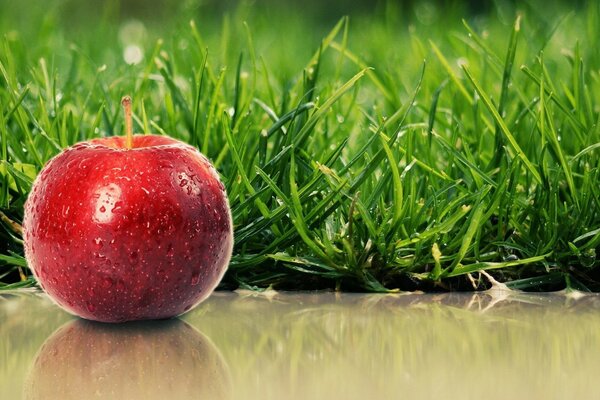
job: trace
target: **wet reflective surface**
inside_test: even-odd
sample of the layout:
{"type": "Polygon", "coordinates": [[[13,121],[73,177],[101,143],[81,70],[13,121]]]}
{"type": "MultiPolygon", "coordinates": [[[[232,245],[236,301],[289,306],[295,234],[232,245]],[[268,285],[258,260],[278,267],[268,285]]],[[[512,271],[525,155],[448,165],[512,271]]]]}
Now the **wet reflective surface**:
{"type": "Polygon", "coordinates": [[[370,295],[323,293],[271,293],[265,294],[218,292],[192,312],[177,320],[115,326],[86,322],[66,314],[38,292],[0,293],[0,399],[281,399],[457,398],[462,399],[600,398],[596,377],[600,371],[600,295],[570,296],[559,294],[527,294],[519,293],[370,295]]]}

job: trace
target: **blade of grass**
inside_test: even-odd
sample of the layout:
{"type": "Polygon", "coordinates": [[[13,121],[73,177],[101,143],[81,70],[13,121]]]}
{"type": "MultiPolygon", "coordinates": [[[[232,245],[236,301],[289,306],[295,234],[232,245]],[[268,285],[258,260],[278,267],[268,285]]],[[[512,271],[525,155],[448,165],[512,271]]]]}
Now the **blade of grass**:
{"type": "Polygon", "coordinates": [[[484,104],[493,117],[511,146],[517,157],[521,159],[529,172],[530,172],[536,182],[541,183],[541,178],[537,170],[522,150],[521,148],[501,117],[488,96],[483,90],[474,78],[469,71],[468,67],[462,66],[463,70],[482,100],[484,104]]]}

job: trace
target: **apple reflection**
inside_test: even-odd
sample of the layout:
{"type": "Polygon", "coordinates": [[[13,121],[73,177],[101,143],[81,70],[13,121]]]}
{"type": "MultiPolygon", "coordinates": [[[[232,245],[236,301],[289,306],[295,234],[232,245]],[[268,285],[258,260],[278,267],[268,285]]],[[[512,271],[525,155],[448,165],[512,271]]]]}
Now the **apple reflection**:
{"type": "Polygon", "coordinates": [[[77,399],[171,399],[229,399],[231,395],[231,382],[227,365],[217,349],[208,338],[183,321],[175,320],[140,322],[117,325],[110,325],[81,320],[71,321],[60,328],[41,346],[25,384],[24,391],[26,399],[62,400],[77,399]]]}

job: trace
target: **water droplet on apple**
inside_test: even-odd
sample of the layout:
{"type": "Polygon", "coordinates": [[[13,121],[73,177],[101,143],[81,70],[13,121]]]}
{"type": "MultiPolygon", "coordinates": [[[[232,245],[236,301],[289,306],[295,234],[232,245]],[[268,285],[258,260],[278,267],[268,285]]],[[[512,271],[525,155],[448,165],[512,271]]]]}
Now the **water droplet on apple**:
{"type": "Polygon", "coordinates": [[[200,274],[197,272],[193,274],[191,280],[191,285],[194,286],[198,285],[200,281],[200,274]]]}
{"type": "Polygon", "coordinates": [[[95,244],[97,248],[97,249],[101,249],[103,247],[103,243],[102,239],[98,237],[99,238],[95,238],[93,241],[95,244]]]}
{"type": "Polygon", "coordinates": [[[164,160],[160,160],[158,165],[159,165],[160,168],[173,168],[173,164],[170,161],[166,160],[162,159],[164,160]]]}
{"type": "Polygon", "coordinates": [[[213,210],[214,212],[214,216],[217,222],[220,222],[221,220],[221,212],[220,214],[219,210],[215,209],[213,210]]]}
{"type": "Polygon", "coordinates": [[[90,302],[87,302],[86,305],[89,312],[93,313],[95,310],[96,309],[95,305],[90,302]]]}
{"type": "Polygon", "coordinates": [[[107,212],[106,211],[106,209],[104,205],[100,207],[99,210],[101,213],[107,212]]]}
{"type": "Polygon", "coordinates": [[[113,284],[113,280],[109,277],[105,277],[102,281],[102,287],[106,289],[109,289],[113,284]]]}
{"type": "Polygon", "coordinates": [[[122,208],[122,204],[124,204],[120,201],[118,201],[114,203],[114,207],[110,210],[113,212],[117,211],[122,208]]]}

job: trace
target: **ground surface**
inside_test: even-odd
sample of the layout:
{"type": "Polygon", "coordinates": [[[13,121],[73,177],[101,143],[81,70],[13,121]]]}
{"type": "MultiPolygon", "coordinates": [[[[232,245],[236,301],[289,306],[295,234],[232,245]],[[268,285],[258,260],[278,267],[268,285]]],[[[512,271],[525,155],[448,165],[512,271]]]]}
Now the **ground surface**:
{"type": "Polygon", "coordinates": [[[168,397],[175,400],[192,398],[297,399],[369,399],[373,398],[464,399],[534,399],[597,398],[597,372],[600,367],[600,300],[598,295],[584,295],[506,293],[400,295],[313,293],[243,293],[219,292],[180,320],[156,322],[144,325],[120,325],[90,324],[67,315],[40,293],[0,294],[0,399],[37,398],[52,400],[100,398],[157,399],[168,397]]]}

